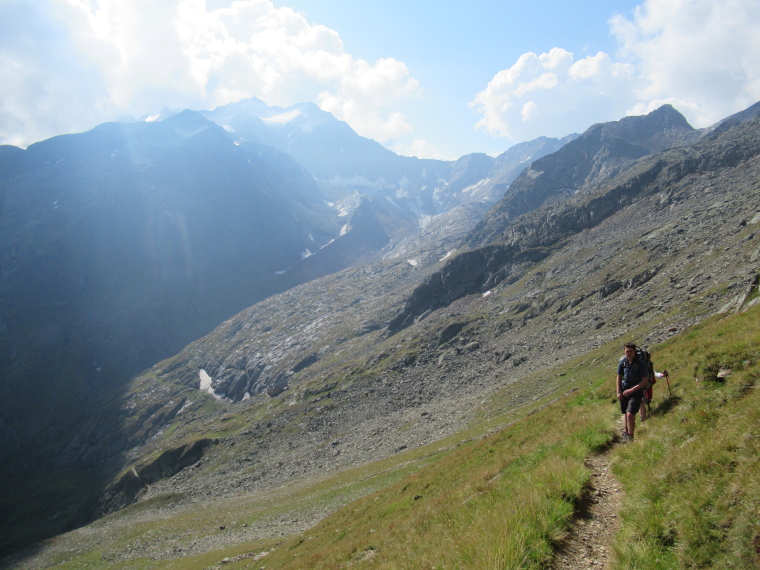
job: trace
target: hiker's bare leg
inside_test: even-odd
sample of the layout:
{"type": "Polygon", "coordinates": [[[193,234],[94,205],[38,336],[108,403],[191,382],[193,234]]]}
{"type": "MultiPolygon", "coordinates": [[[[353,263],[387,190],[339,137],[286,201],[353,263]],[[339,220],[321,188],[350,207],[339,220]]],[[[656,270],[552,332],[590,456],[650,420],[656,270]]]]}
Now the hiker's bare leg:
{"type": "Polygon", "coordinates": [[[635,414],[628,412],[626,414],[626,427],[629,435],[633,436],[635,428],[635,414]]]}

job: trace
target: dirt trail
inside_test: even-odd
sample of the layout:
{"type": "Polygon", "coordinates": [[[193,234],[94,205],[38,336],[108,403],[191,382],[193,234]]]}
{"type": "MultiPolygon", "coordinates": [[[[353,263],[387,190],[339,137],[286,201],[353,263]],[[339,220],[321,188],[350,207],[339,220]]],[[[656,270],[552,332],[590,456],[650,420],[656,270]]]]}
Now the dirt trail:
{"type": "Polygon", "coordinates": [[[557,570],[603,569],[608,568],[611,555],[611,541],[618,528],[618,515],[622,501],[622,490],[610,467],[610,460],[613,447],[609,447],[605,452],[588,458],[585,463],[592,471],[589,488],[585,493],[575,517],[574,525],[570,533],[557,552],[553,566],[557,570]]]}

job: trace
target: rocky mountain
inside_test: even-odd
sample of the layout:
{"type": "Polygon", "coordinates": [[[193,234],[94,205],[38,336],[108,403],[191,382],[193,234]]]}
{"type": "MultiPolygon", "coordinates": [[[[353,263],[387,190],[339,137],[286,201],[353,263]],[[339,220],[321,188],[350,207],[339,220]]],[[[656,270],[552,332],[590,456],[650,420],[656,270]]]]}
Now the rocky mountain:
{"type": "Polygon", "coordinates": [[[57,137],[22,149],[8,146],[0,148],[0,252],[2,256],[0,319],[3,406],[0,416],[6,431],[21,441],[69,408],[56,402],[61,389],[73,401],[116,384],[208,332],[226,318],[269,295],[358,263],[403,255],[411,243],[432,242],[454,243],[497,198],[487,176],[498,174],[500,193],[529,159],[557,149],[564,141],[543,139],[515,147],[496,159],[475,154],[453,162],[427,161],[397,156],[310,104],[279,111],[253,99],[209,113],[226,131],[196,112],[170,113],[161,121],[103,125],[87,133],[57,137]],[[293,158],[270,145],[282,147],[325,177],[363,180],[353,185],[323,183],[293,158]],[[342,146],[351,151],[347,156],[337,150],[342,146]],[[229,134],[242,129],[246,137],[229,134]]]}
{"type": "MultiPolygon", "coordinates": [[[[121,398],[124,383],[141,370],[173,354],[241,310],[276,293],[350,267],[386,259],[425,267],[450,251],[531,157],[556,149],[563,141],[543,139],[515,147],[496,159],[476,154],[451,162],[402,158],[359,136],[330,115],[308,105],[298,107],[316,126],[293,120],[304,140],[290,147],[311,165],[331,165],[333,182],[347,163],[323,161],[324,156],[309,157],[310,149],[331,149],[344,142],[353,152],[355,183],[324,183],[286,153],[270,145],[279,143],[266,122],[260,136],[239,137],[197,112],[168,113],[161,120],[102,125],[89,132],[58,137],[23,148],[0,146],[0,454],[3,474],[43,488],[40,477],[59,468],[73,469],[71,476],[86,487],[101,475],[86,470],[124,451],[127,442],[115,417],[104,417],[100,411],[121,398]],[[82,425],[97,425],[96,434],[80,447],[82,425]],[[376,159],[371,183],[356,173],[376,159]],[[497,176],[501,186],[494,191],[487,176],[497,176]],[[410,183],[406,173],[417,177],[417,186],[410,183]],[[78,455],[70,453],[71,441],[75,441],[78,455]],[[360,149],[370,149],[360,161],[360,149]]],[[[244,388],[257,391],[278,375],[265,375],[244,388]]],[[[52,480],[49,508],[59,508],[57,483],[52,480]]],[[[81,506],[74,518],[81,523],[92,507],[81,506]]],[[[61,529],[73,520],[60,518],[61,529]]]]}
{"type": "Polygon", "coordinates": [[[557,150],[574,136],[558,139],[541,138],[513,146],[495,159],[483,154],[467,155],[455,161],[423,159],[396,155],[375,141],[361,137],[346,124],[311,103],[298,104],[287,108],[270,107],[254,97],[204,113],[207,117],[225,128],[238,141],[255,140],[276,148],[292,156],[312,174],[322,190],[336,202],[346,201],[346,196],[364,195],[374,199],[373,204],[383,208],[393,222],[386,223],[386,230],[394,241],[409,236],[408,225],[415,228],[426,223],[431,217],[445,213],[459,206],[476,207],[484,212],[498,200],[512,181],[531,161],[557,150]]]}
{"type": "MultiPolygon", "coordinates": [[[[41,446],[40,456],[3,473],[13,496],[3,495],[3,512],[19,513],[3,524],[5,550],[135,503],[177,512],[237,497],[257,496],[417,447],[469,426],[477,415],[489,413],[489,401],[496,393],[514,409],[563,390],[562,364],[597,347],[631,337],[646,344],[657,342],[712,314],[745,306],[757,296],[759,246],[756,237],[760,216],[760,120],[744,116],[722,129],[697,133],[667,107],[648,116],[593,127],[585,134],[532,165],[487,216],[490,222],[472,231],[461,249],[436,223],[471,205],[460,204],[402,243],[386,243],[382,258],[304,283],[254,304],[176,354],[137,375],[127,389],[100,400],[100,412],[62,425],[57,448],[41,446]],[[584,139],[586,146],[574,149],[578,169],[570,168],[565,148],[584,139]],[[537,192],[535,209],[519,212],[530,188],[537,192]],[[547,172],[559,182],[529,185],[528,179],[542,179],[547,172]],[[45,465],[45,486],[28,475],[45,465]],[[58,498],[63,483],[73,490],[65,504],[58,498]],[[633,141],[623,145],[621,132],[628,132],[633,141]],[[571,172],[563,182],[558,173],[571,172]]],[[[366,212],[361,205],[354,211],[368,243],[382,244],[383,221],[361,221],[366,212]]],[[[148,544],[116,553],[118,559],[157,554],[148,544]]],[[[183,545],[183,552],[200,552],[217,544],[210,538],[183,545]]],[[[482,169],[478,155],[460,163],[461,168],[482,169]]],[[[274,530],[264,525],[244,532],[246,539],[274,530]]],[[[459,225],[460,239],[469,230],[459,225]]]]}
{"type": "MultiPolygon", "coordinates": [[[[533,166],[545,165],[548,172],[563,167],[567,146],[555,153],[557,162],[550,160],[538,161],[517,180],[504,197],[466,237],[464,244],[483,243],[487,245],[469,249],[447,263],[443,268],[426,279],[408,298],[404,309],[389,323],[390,331],[396,332],[435,310],[468,295],[488,292],[504,281],[513,282],[524,267],[541,262],[567,243],[570,237],[601,225],[609,218],[618,215],[621,210],[655,194],[660,207],[672,206],[672,190],[693,172],[708,173],[714,168],[733,168],[757,153],[758,149],[753,130],[738,123],[729,137],[723,138],[715,133],[696,145],[680,147],[631,161],[614,176],[597,176],[595,182],[585,184],[560,200],[553,196],[563,193],[564,184],[534,186],[534,180],[542,178],[544,172],[535,171],[533,166]],[[528,188],[547,196],[544,206],[512,219],[514,209],[521,201],[520,194],[529,195],[528,188]]],[[[662,267],[649,267],[630,279],[627,286],[635,286],[652,278],[662,267]]],[[[602,287],[600,294],[607,296],[626,285],[623,281],[611,280],[602,287]]],[[[584,140],[597,129],[593,128],[570,145],[584,140]]],[[[655,117],[662,109],[643,119],[655,117]]],[[[628,125],[637,118],[627,118],[628,125]]]]}
{"type": "Polygon", "coordinates": [[[57,137],[22,150],[11,146],[0,149],[2,180],[0,186],[0,249],[3,269],[0,290],[3,423],[17,427],[20,439],[25,426],[41,424],[27,421],[28,414],[57,408],[57,392],[88,391],[128,378],[147,365],[172,353],[250,304],[284,288],[277,279],[277,272],[300,263],[304,250],[325,245],[337,230],[311,177],[290,158],[262,145],[236,146],[219,127],[195,113],[185,112],[161,123],[107,124],[87,133],[57,137]]]}
{"type": "Polygon", "coordinates": [[[681,114],[668,104],[651,113],[640,117],[627,117],[619,121],[594,125],[579,137],[566,145],[548,159],[536,161],[510,186],[509,190],[472,231],[465,242],[468,248],[498,240],[498,233],[510,224],[511,220],[544,204],[562,200],[619,173],[632,163],[640,158],[669,148],[691,144],[700,139],[703,133],[692,128],[681,114]]]}
{"type": "MultiPolygon", "coordinates": [[[[181,391],[190,407],[203,369],[214,392],[244,407],[223,409],[243,415],[265,413],[235,436],[236,457],[256,456],[256,477],[251,478],[249,466],[229,461],[223,478],[205,482],[204,487],[248,488],[318,471],[332,464],[349,465],[434,439],[459,425],[471,404],[494,389],[513,389],[516,404],[530,400],[551,386],[520,386],[519,379],[528,373],[563,360],[553,347],[557,339],[574,354],[636,330],[646,330],[644,342],[659,341],[714,312],[739,306],[755,293],[759,247],[755,239],[760,203],[756,178],[760,149],[760,121],[751,121],[723,135],[641,159],[624,172],[564,202],[549,205],[516,219],[505,242],[485,245],[478,265],[468,251],[423,269],[398,260],[353,269],[272,298],[245,311],[141,378],[149,386],[186,386],[181,391]],[[424,288],[414,284],[426,275],[427,283],[436,281],[457,287],[453,279],[476,282],[478,287],[467,295],[453,295],[417,315],[409,326],[395,333],[394,324],[424,288]],[[341,453],[333,460],[329,448],[322,453],[314,446],[338,438],[341,453]],[[499,282],[488,279],[501,270],[509,277],[499,282]],[[308,323],[298,317],[306,308],[308,323]],[[413,423],[403,431],[392,427],[413,423]]],[[[191,494],[204,476],[192,471],[155,485],[191,494]]]]}

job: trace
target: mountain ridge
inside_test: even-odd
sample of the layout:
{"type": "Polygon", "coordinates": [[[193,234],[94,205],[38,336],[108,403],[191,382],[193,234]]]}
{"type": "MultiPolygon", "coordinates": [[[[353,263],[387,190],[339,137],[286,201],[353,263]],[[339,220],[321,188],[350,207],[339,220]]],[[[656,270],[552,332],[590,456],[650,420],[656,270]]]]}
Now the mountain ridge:
{"type": "Polygon", "coordinates": [[[499,229],[508,225],[511,219],[536,208],[542,204],[554,200],[561,200],[592,185],[617,174],[634,161],[646,155],[672,147],[695,142],[703,135],[688,124],[683,116],[670,105],[666,105],[646,115],[637,117],[626,117],[618,121],[594,125],[581,135],[564,146],[549,160],[538,160],[514,182],[499,202],[482,219],[463,243],[469,248],[495,240],[499,229]]]}
{"type": "MultiPolygon", "coordinates": [[[[554,246],[571,235],[595,226],[621,209],[646,196],[639,189],[649,187],[649,193],[655,193],[675,184],[694,171],[731,167],[758,152],[757,142],[748,136],[740,147],[730,140],[721,144],[720,135],[715,135],[703,143],[694,146],[695,151],[686,158],[680,150],[673,150],[629,169],[618,177],[623,179],[615,185],[604,186],[605,181],[600,182],[601,192],[592,187],[579,190],[578,199],[570,198],[541,210],[524,214],[519,222],[508,223],[495,238],[492,229],[487,234],[492,241],[486,246],[470,250],[448,262],[450,267],[430,276],[427,282],[412,294],[404,311],[391,322],[388,330],[396,332],[427,311],[446,305],[465,295],[484,292],[496,286],[511,274],[513,269],[527,262],[538,262],[550,254],[554,246]],[[568,207],[564,205],[574,203],[579,205],[568,207]]],[[[482,242],[484,238],[476,237],[480,225],[465,239],[465,243],[482,242]]],[[[662,204],[670,204],[667,191],[662,199],[662,204]]],[[[498,215],[501,204],[494,208],[498,215]]],[[[510,199],[505,195],[504,203],[510,199]]]]}

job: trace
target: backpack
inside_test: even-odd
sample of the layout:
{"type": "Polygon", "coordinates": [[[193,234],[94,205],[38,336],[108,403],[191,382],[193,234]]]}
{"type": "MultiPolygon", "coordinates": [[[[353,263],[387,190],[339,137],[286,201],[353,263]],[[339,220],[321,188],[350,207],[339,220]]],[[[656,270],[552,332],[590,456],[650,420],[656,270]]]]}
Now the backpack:
{"type": "Polygon", "coordinates": [[[640,362],[642,362],[644,366],[644,369],[648,375],[649,381],[645,389],[649,390],[655,381],[654,374],[654,368],[651,356],[647,349],[637,346],[636,355],[640,362]]]}

